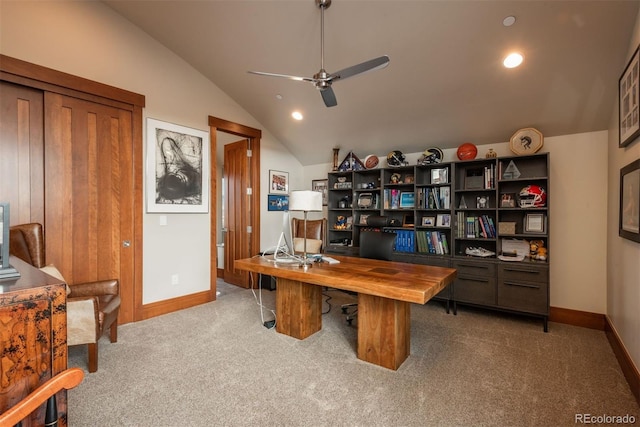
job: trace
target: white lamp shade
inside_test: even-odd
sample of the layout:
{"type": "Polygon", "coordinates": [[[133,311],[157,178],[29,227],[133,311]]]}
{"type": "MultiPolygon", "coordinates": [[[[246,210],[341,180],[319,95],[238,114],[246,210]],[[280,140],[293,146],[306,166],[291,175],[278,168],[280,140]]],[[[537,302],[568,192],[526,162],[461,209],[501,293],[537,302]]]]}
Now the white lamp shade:
{"type": "Polygon", "coordinates": [[[306,190],[297,190],[291,192],[289,200],[289,211],[322,211],[322,194],[321,192],[306,190]]]}

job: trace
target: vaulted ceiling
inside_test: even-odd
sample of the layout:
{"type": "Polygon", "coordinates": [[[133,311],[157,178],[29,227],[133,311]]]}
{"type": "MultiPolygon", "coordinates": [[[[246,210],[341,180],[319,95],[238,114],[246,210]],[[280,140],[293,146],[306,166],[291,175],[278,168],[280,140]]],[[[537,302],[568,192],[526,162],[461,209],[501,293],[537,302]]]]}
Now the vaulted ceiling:
{"type": "Polygon", "coordinates": [[[333,146],[352,151],[363,158],[369,154],[384,156],[392,149],[417,153],[429,147],[454,148],[466,141],[481,144],[504,142],[519,128],[535,127],[547,137],[607,129],[617,98],[618,80],[625,66],[640,2],[607,0],[504,1],[334,0],[325,13],[324,67],[328,74],[382,55],[390,56],[389,67],[332,83],[338,106],[326,108],[318,91],[311,83],[249,74],[251,70],[310,77],[321,69],[321,13],[314,0],[160,0],[103,0],[109,6],[177,54],[228,94],[292,152],[305,165],[330,162],[333,146]],[[516,49],[524,55],[524,63],[514,70],[502,67],[503,56],[516,49]],[[304,115],[303,121],[294,121],[289,114],[296,109],[304,115]],[[503,19],[509,15],[517,18],[513,26],[503,26],[503,19]]]}

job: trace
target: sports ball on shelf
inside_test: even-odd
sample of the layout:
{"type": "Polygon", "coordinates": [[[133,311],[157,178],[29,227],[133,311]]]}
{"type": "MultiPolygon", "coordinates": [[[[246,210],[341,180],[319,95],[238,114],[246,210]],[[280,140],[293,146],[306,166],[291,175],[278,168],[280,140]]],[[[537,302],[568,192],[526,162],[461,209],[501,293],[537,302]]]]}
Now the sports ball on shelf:
{"type": "Polygon", "coordinates": [[[537,185],[533,184],[532,185],[528,185],[521,190],[519,194],[519,205],[521,208],[534,207],[546,207],[546,191],[541,187],[537,185]]]}
{"type": "Polygon", "coordinates": [[[387,158],[387,164],[391,167],[399,167],[407,165],[406,159],[404,155],[401,151],[397,150],[395,150],[388,153],[387,158]]]}
{"type": "Polygon", "coordinates": [[[476,158],[478,152],[477,147],[473,144],[469,142],[465,142],[458,147],[457,152],[457,157],[461,160],[472,160],[476,158]]]}
{"type": "Polygon", "coordinates": [[[368,155],[365,159],[364,164],[366,169],[372,169],[377,167],[379,163],[379,160],[377,156],[373,155],[368,155]]]}
{"type": "Polygon", "coordinates": [[[441,149],[436,147],[432,147],[425,150],[422,155],[418,161],[418,165],[424,165],[441,163],[443,159],[443,153],[441,149]]]}

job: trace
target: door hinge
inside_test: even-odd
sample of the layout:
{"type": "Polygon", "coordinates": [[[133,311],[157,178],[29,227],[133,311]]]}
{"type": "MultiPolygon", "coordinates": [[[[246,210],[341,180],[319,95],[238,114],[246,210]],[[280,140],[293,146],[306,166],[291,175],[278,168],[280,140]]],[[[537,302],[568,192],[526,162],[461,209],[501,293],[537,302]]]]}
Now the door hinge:
{"type": "Polygon", "coordinates": [[[247,233],[252,233],[252,226],[248,225],[250,226],[247,226],[247,233]]]}
{"type": "Polygon", "coordinates": [[[247,151],[247,157],[252,157],[252,151],[253,150],[249,149],[247,151]]]}
{"type": "Polygon", "coordinates": [[[252,195],[252,189],[253,188],[249,187],[247,189],[247,195],[252,195]]]}

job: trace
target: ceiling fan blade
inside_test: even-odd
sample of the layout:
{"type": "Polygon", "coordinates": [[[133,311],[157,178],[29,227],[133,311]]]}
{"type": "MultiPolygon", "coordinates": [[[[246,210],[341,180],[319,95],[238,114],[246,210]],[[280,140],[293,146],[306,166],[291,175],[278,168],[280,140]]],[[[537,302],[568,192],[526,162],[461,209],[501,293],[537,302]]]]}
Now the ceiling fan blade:
{"type": "Polygon", "coordinates": [[[380,57],[352,66],[331,74],[331,80],[343,80],[347,78],[352,76],[370,71],[372,71],[386,67],[389,63],[390,60],[388,56],[385,55],[380,57]]]}
{"type": "Polygon", "coordinates": [[[271,73],[255,71],[248,71],[248,73],[265,76],[285,78],[298,81],[305,81],[314,83],[317,81],[316,80],[312,78],[295,76],[282,74],[271,73]]]}
{"type": "Polygon", "coordinates": [[[320,90],[320,92],[325,103],[326,107],[332,107],[337,105],[337,101],[334,93],[331,87],[330,86],[328,87],[320,90]]]}

